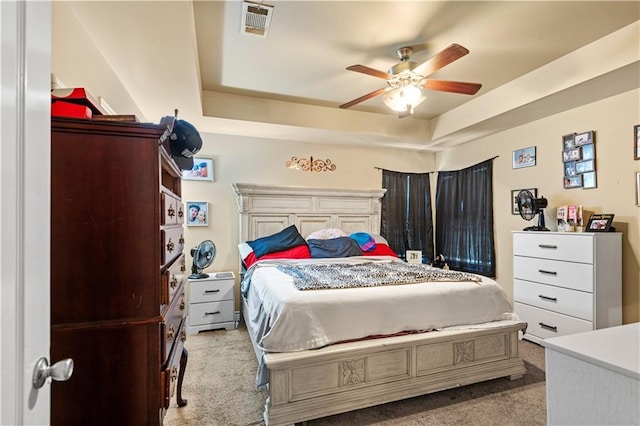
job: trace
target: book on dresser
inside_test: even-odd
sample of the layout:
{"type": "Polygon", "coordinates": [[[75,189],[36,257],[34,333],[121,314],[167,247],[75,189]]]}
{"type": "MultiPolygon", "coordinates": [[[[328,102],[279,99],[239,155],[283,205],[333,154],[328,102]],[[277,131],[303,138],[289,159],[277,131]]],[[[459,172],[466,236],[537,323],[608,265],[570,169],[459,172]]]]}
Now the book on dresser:
{"type": "Polygon", "coordinates": [[[74,372],[68,381],[51,383],[51,425],[160,425],[174,395],[179,406],[187,403],[180,394],[187,358],[184,342],[186,338],[185,302],[184,213],[181,198],[181,172],[160,139],[168,127],[149,123],[95,121],[53,117],[51,127],[51,359],[74,359],[74,372]]]}
{"type": "Polygon", "coordinates": [[[525,339],[538,343],[547,338],[566,335],[620,325],[622,321],[622,234],[614,232],[603,233],[571,232],[518,232],[513,232],[513,285],[514,311],[522,320],[528,323],[525,339]]]}

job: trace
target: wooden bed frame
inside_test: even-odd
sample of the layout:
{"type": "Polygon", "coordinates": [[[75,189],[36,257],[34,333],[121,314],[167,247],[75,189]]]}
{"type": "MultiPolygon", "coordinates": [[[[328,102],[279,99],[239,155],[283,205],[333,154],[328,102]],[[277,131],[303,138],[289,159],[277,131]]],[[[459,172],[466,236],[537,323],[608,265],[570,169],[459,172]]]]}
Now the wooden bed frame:
{"type": "MultiPolygon", "coordinates": [[[[525,332],[526,324],[519,322],[506,322],[497,327],[434,332],[367,340],[333,345],[319,349],[285,353],[265,353],[257,347],[253,331],[246,325],[258,359],[263,357],[269,372],[268,398],[265,406],[264,419],[267,425],[285,425],[371,406],[501,377],[520,378],[526,372],[518,351],[519,331],[525,332]]],[[[235,183],[233,187],[237,195],[240,218],[240,242],[247,241],[277,232],[294,223],[303,236],[322,228],[339,228],[348,233],[359,231],[379,234],[381,200],[385,190],[352,190],[273,186],[235,183]]],[[[243,315],[247,317],[247,305],[243,299],[243,315]]]]}

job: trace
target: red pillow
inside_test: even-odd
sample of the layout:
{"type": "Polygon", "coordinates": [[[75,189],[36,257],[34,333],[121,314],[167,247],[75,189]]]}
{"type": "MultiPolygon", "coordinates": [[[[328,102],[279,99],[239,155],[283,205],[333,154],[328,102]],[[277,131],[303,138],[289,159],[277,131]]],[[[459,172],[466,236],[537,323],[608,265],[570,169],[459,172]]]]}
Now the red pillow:
{"type": "Polygon", "coordinates": [[[246,268],[251,267],[255,262],[259,260],[272,259],[307,259],[311,258],[309,247],[305,244],[302,244],[283,251],[269,253],[258,258],[255,255],[253,251],[247,255],[243,261],[246,268]]]}
{"type": "Polygon", "coordinates": [[[364,256],[385,256],[383,255],[389,256],[398,257],[396,253],[387,245],[382,243],[377,243],[374,249],[363,253],[364,256]]]}

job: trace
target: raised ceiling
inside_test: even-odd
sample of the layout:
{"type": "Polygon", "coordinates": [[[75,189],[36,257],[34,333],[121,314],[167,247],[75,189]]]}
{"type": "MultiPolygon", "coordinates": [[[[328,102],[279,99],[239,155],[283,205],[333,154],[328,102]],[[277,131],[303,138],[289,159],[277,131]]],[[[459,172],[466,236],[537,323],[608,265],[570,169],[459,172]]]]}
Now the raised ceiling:
{"type": "Polygon", "coordinates": [[[179,105],[203,131],[302,141],[375,144],[416,149],[442,149],[539,117],[541,107],[549,114],[640,86],[638,74],[640,2],[634,1],[388,1],[271,1],[274,8],[268,38],[254,37],[241,33],[242,1],[186,1],[72,2],[72,8],[146,117],[161,117],[169,105],[179,105]],[[384,71],[399,61],[395,51],[398,47],[426,42],[426,50],[414,53],[412,60],[421,62],[455,42],[471,50],[469,54],[433,74],[431,78],[483,83],[482,89],[474,96],[426,91],[427,100],[418,106],[413,117],[400,119],[382,103],[381,95],[344,111],[337,106],[384,86],[384,80],[345,70],[348,65],[360,64],[384,71]],[[615,52],[597,53],[610,50],[602,39],[623,31],[612,43],[613,47],[635,37],[636,57],[616,62],[615,52]],[[593,56],[609,63],[583,63],[593,56]]]}

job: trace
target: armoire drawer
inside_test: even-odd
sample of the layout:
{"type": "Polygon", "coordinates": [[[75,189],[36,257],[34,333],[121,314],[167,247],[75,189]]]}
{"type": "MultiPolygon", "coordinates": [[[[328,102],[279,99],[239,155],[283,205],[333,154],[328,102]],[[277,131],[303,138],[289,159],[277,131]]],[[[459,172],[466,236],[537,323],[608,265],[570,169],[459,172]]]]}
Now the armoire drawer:
{"type": "Polygon", "coordinates": [[[180,336],[179,330],[182,322],[186,315],[186,303],[184,289],[182,285],[168,309],[162,313],[163,318],[160,329],[161,335],[161,351],[163,363],[165,361],[171,348],[174,343],[180,336]]]}
{"type": "Polygon", "coordinates": [[[182,226],[178,226],[169,228],[161,230],[161,242],[162,266],[167,265],[183,252],[184,244],[184,231],[182,226]]]}
{"type": "Polygon", "coordinates": [[[161,306],[169,304],[174,297],[179,288],[183,285],[187,278],[185,260],[185,256],[183,252],[167,269],[163,271],[161,278],[161,306]]]}
{"type": "Polygon", "coordinates": [[[223,322],[232,322],[234,317],[234,300],[227,300],[225,301],[190,304],[189,311],[189,326],[195,326],[213,324],[223,322]]]}
{"type": "Polygon", "coordinates": [[[539,232],[533,232],[529,233],[517,233],[513,235],[513,254],[516,256],[523,256],[550,259],[591,264],[594,262],[594,245],[593,238],[588,235],[575,234],[559,235],[553,233],[539,232]]]}
{"type": "Polygon", "coordinates": [[[514,279],[514,290],[513,288],[514,301],[519,302],[571,316],[583,319],[589,321],[593,318],[593,294],[549,285],[535,283],[514,279]]]}
{"type": "Polygon", "coordinates": [[[161,376],[162,390],[161,394],[162,398],[162,403],[165,410],[169,408],[171,399],[174,395],[180,369],[180,362],[186,338],[186,321],[182,321],[178,331],[178,338],[169,355],[168,361],[161,371],[161,376]]]}
{"type": "Polygon", "coordinates": [[[593,266],[587,264],[571,262],[567,262],[519,256],[514,256],[513,261],[513,273],[514,279],[519,279],[551,285],[588,292],[593,292],[593,266]]]}
{"type": "Polygon", "coordinates": [[[514,301],[514,310],[521,320],[528,323],[526,333],[537,337],[543,339],[593,330],[593,322],[587,321],[520,303],[514,301]]]}

